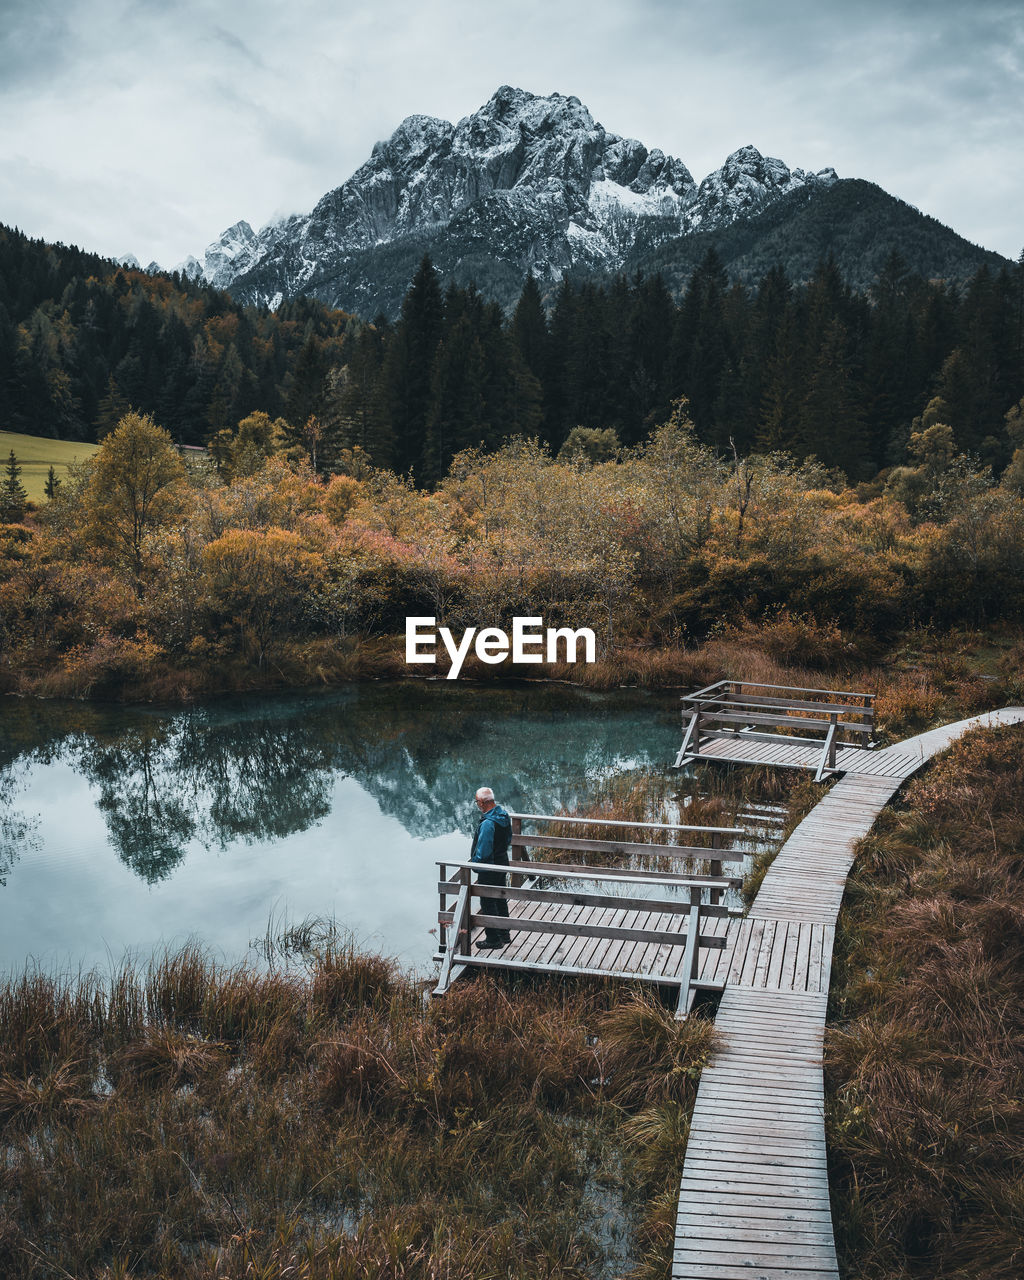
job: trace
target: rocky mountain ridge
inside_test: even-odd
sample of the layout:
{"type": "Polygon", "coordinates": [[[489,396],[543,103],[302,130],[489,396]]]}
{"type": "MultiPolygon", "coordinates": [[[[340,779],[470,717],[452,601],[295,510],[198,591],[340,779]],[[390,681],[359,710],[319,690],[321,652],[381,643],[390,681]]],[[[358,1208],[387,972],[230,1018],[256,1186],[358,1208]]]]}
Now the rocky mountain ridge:
{"type": "Polygon", "coordinates": [[[300,293],[365,317],[395,316],[420,258],[429,252],[443,278],[464,285],[474,281],[485,295],[509,307],[517,298],[530,271],[549,295],[564,276],[603,278],[614,272],[660,271],[678,295],[695,263],[714,247],[731,277],[750,284],[776,264],[797,282],[808,278],[819,258],[834,256],[853,288],[869,289],[887,256],[898,251],[910,271],[930,279],[965,280],[985,262],[997,269],[1006,262],[867,182],[838,178],[832,168],[809,174],[746,145],[698,184],[682,160],[605,130],[578,99],[556,93],[543,97],[504,85],[480,110],[456,123],[421,115],[409,116],[348,180],[325,195],[311,212],[274,220],[258,231],[241,219],[207,247],[202,261],[191,255],[174,270],[228,291],[240,302],[273,308],[300,293]]]}
{"type": "Polygon", "coordinates": [[[403,262],[428,250],[458,261],[488,256],[514,289],[530,270],[544,282],[555,282],[568,270],[620,270],[634,253],[680,235],[714,230],[755,214],[782,196],[801,188],[825,188],[838,180],[832,169],[810,174],[744,146],[698,185],[682,160],[605,130],[577,98],[556,93],[543,97],[504,85],[480,110],[455,124],[423,115],[409,116],[348,180],[322,198],[311,213],[272,223],[257,232],[243,219],[228,229],[204,252],[203,275],[208,282],[231,291],[241,301],[271,306],[305,291],[330,304],[352,310],[391,309],[388,277],[396,257],[403,262]]]}

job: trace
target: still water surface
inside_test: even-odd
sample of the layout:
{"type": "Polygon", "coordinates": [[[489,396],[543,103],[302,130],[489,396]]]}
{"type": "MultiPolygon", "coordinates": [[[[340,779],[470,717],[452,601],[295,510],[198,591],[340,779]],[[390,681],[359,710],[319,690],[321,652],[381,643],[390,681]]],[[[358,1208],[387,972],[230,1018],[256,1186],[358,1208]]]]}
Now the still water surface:
{"type": "Polygon", "coordinates": [[[678,698],[624,690],[601,694],[560,686],[501,688],[408,682],[354,686],[326,693],[222,700],[187,710],[5,701],[0,710],[0,972],[20,972],[27,963],[78,970],[119,963],[127,950],[141,958],[193,938],[227,961],[242,959],[273,917],[277,923],[331,915],[360,943],[425,971],[434,948],[436,859],[465,859],[476,816],[473,792],[488,784],[509,809],[540,813],[581,806],[600,780],[623,769],[668,766],[679,743],[678,698]]]}

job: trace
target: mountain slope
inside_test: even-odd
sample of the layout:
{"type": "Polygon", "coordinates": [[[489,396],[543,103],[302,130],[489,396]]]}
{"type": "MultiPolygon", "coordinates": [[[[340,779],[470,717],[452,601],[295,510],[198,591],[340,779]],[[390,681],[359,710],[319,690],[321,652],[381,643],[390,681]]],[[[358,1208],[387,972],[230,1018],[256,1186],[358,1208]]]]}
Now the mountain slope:
{"type": "Polygon", "coordinates": [[[485,295],[509,307],[531,271],[549,293],[563,276],[595,277],[621,271],[662,271],[676,295],[711,246],[717,250],[731,277],[750,283],[778,264],[796,281],[808,279],[818,261],[832,253],[853,288],[868,288],[894,249],[915,273],[930,279],[966,280],[983,264],[1004,266],[1005,260],[962,239],[946,227],[866,181],[839,179],[832,168],[807,174],[746,145],[698,184],[682,161],[606,130],[576,98],[555,94],[543,97],[504,85],[480,110],[455,124],[427,116],[409,116],[347,181],[323,197],[309,215],[292,216],[254,232],[248,222],[238,221],[205,251],[204,278],[242,303],[273,307],[300,294],[369,318],[382,312],[394,318],[419,259],[428,252],[444,279],[460,284],[475,283],[485,295]]]}
{"type": "Polygon", "coordinates": [[[937,221],[871,183],[852,179],[839,181],[825,189],[799,190],[788,194],[755,217],[739,220],[724,229],[675,238],[645,252],[634,253],[624,265],[629,271],[660,272],[673,292],[682,291],[688,277],[712,247],[717,252],[730,278],[755,285],[771,267],[781,265],[794,283],[809,280],[817,263],[832,255],[844,279],[855,289],[865,289],[875,281],[892,251],[899,252],[910,272],[926,279],[964,281],[985,264],[996,270],[1011,264],[1001,255],[974,245],[937,221]]]}
{"type": "Polygon", "coordinates": [[[543,98],[505,85],[477,112],[455,124],[425,116],[410,116],[350,179],[323,197],[310,214],[269,225],[256,234],[248,223],[238,222],[206,250],[205,277],[243,302],[274,306],[284,298],[305,292],[331,305],[372,314],[380,310],[393,314],[409,280],[409,265],[429,251],[444,273],[464,282],[474,277],[485,293],[507,303],[516,296],[528,270],[550,284],[570,270],[615,271],[632,257],[680,235],[712,231],[759,212],[792,192],[826,189],[838,180],[831,169],[810,175],[744,146],[698,185],[682,161],[607,131],[576,98],[553,94],[543,98]]]}

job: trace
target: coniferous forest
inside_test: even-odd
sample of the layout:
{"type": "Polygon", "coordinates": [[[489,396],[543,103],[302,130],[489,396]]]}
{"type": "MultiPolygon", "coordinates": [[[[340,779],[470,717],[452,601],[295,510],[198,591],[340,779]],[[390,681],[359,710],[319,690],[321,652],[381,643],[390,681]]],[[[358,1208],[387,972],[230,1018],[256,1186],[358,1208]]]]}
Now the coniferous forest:
{"type": "Polygon", "coordinates": [[[427,258],[415,273],[396,321],[360,319],[304,298],[285,303],[275,312],[240,306],[224,293],[177,276],[149,276],[75,249],[44,244],[0,228],[0,427],[76,441],[102,439],[131,407],[151,415],[182,445],[210,444],[255,410],[268,414],[298,446],[304,442],[320,474],[340,471],[357,446],[372,464],[411,474],[420,485],[439,482],[456,453],[468,447],[496,448],[514,436],[537,437],[557,454],[576,427],[603,432],[606,448],[638,445],[684,396],[700,440],[728,454],[785,451],[800,459],[812,456],[857,483],[903,461],[914,424],[937,398],[958,447],[1001,473],[1014,452],[1003,418],[1024,394],[1024,261],[997,274],[985,266],[962,288],[913,276],[894,252],[868,292],[852,290],[832,261],[820,262],[809,281],[793,282],[775,267],[753,288],[731,283],[712,249],[675,299],[660,277],[564,281],[547,297],[530,277],[510,314],[472,287],[444,286],[427,258]]]}

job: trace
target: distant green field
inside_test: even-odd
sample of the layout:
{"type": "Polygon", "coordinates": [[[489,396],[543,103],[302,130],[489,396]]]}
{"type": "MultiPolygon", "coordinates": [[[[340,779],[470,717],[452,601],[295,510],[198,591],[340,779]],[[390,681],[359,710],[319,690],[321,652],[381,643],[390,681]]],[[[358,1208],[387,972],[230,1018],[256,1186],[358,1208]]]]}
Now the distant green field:
{"type": "Polygon", "coordinates": [[[89,443],[65,441],[9,432],[0,431],[0,479],[12,448],[21,469],[21,480],[31,500],[37,503],[45,501],[44,487],[49,468],[52,464],[58,478],[64,478],[69,462],[87,460],[99,446],[89,443]]]}

